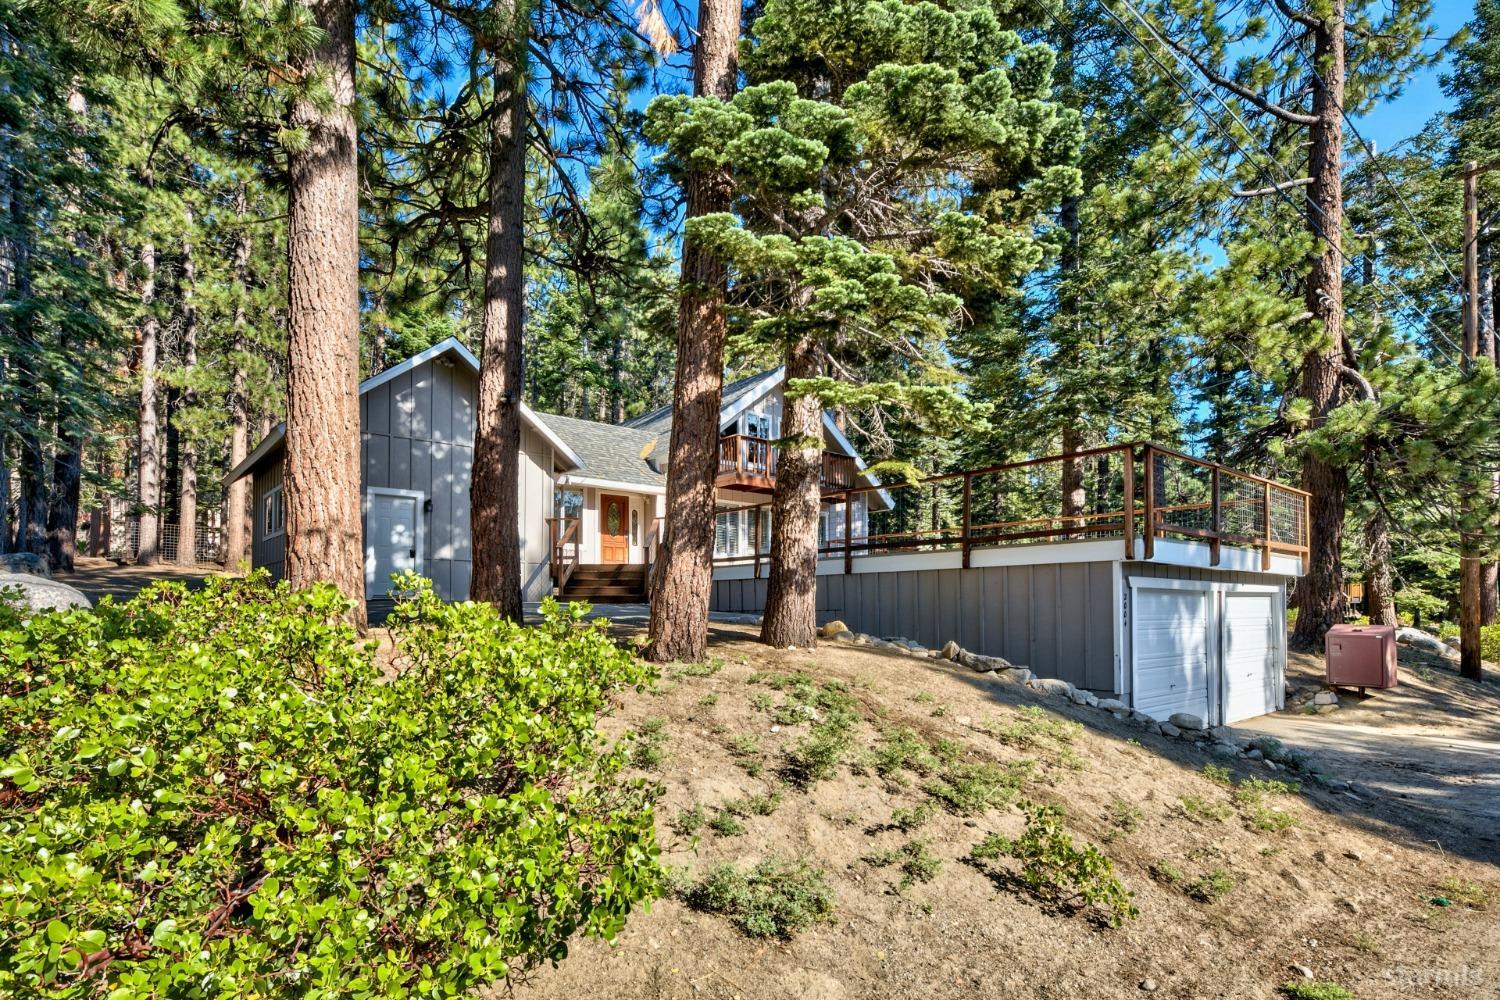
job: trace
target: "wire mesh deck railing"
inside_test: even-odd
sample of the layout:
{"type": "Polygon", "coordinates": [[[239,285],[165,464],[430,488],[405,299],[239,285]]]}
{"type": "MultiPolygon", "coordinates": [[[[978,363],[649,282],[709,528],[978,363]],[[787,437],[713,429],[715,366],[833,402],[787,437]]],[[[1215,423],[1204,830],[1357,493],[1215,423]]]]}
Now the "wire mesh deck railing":
{"type": "MultiPolygon", "coordinates": [[[[1269,569],[1273,553],[1307,556],[1307,494],[1301,490],[1156,445],[1132,442],[930,477],[918,483],[858,488],[824,495],[835,521],[845,522],[819,546],[820,557],[843,558],[848,572],[855,556],[874,553],[960,551],[966,568],[973,550],[1047,541],[1121,540],[1125,559],[1137,559],[1137,538],[1147,560],[1154,557],[1157,540],[1172,537],[1207,542],[1212,565],[1219,565],[1224,543],[1260,550],[1262,569],[1269,569]]],[[[716,562],[754,562],[758,576],[764,556],[757,551],[717,557],[716,562]]]]}

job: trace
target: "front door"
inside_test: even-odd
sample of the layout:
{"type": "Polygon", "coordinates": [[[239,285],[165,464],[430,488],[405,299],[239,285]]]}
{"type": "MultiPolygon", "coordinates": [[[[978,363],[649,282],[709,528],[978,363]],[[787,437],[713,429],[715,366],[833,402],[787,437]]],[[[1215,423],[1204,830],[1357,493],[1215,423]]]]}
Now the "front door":
{"type": "Polygon", "coordinates": [[[629,519],[629,500],[626,496],[600,494],[600,560],[604,563],[625,563],[629,561],[628,523],[629,519]]]}
{"type": "Polygon", "coordinates": [[[367,597],[383,596],[391,590],[391,574],[417,568],[419,553],[418,524],[418,499],[414,496],[372,491],[369,500],[365,561],[367,597]]]}

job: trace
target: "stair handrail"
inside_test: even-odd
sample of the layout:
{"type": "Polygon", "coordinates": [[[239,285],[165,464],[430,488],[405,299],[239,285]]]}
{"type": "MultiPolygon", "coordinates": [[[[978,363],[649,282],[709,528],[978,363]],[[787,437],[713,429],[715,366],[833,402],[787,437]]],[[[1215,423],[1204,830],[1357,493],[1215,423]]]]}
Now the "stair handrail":
{"type": "Polygon", "coordinates": [[[557,591],[560,595],[580,563],[581,549],[578,536],[582,518],[553,517],[547,519],[551,541],[551,560],[553,580],[557,591]],[[573,546],[571,556],[566,555],[566,547],[571,542],[573,546]]]}

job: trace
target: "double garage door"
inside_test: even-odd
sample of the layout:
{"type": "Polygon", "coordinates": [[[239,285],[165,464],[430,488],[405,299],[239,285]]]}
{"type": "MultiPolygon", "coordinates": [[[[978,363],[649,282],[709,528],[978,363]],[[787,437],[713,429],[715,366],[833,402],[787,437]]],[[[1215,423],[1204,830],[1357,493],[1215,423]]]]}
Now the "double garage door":
{"type": "Polygon", "coordinates": [[[1285,620],[1282,588],[1271,586],[1135,578],[1131,580],[1130,652],[1132,704],[1138,710],[1163,721],[1178,711],[1195,715],[1213,724],[1228,724],[1272,712],[1281,706],[1285,658],[1285,620]]]}

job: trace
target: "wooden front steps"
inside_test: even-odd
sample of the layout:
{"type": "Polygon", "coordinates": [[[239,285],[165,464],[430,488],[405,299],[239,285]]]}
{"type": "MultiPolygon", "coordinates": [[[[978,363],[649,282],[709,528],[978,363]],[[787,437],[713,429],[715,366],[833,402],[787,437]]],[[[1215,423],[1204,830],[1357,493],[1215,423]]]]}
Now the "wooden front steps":
{"type": "Polygon", "coordinates": [[[570,576],[561,596],[566,600],[586,600],[598,603],[644,603],[647,595],[646,566],[637,564],[579,564],[570,576]]]}

